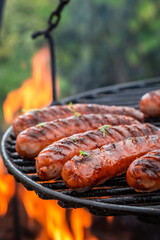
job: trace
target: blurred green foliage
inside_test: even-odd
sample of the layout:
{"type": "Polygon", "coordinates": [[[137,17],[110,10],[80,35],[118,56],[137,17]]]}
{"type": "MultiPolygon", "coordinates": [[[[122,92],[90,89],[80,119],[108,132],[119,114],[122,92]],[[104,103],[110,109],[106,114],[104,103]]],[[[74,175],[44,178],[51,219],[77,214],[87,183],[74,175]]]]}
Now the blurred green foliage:
{"type": "MultiPolygon", "coordinates": [[[[160,75],[160,70],[159,66],[160,58],[160,1],[152,0],[147,0],[143,1],[137,0],[75,0],[71,0],[64,10],[61,21],[55,32],[58,69],[58,73],[61,85],[61,97],[65,96],[93,88],[100,87],[110,84],[121,82],[126,82],[146,78],[154,77],[160,75]]],[[[37,50],[47,42],[42,38],[32,40],[30,36],[36,30],[45,29],[49,15],[59,1],[43,0],[26,1],[20,0],[6,1],[3,25],[1,31],[0,54],[0,87],[1,91],[0,98],[0,102],[3,102],[8,92],[20,86],[23,80],[31,75],[30,59],[37,50]]]]}

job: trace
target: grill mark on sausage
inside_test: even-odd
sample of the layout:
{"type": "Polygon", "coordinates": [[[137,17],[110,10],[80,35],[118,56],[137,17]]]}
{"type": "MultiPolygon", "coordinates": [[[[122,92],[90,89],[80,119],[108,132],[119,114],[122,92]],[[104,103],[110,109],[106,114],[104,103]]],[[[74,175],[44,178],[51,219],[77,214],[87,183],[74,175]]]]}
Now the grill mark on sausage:
{"type": "Polygon", "coordinates": [[[31,123],[33,119],[33,123],[34,122],[37,124],[39,120],[38,119],[37,113],[34,111],[32,111],[29,113],[25,115],[29,118],[24,119],[23,115],[24,116],[23,114],[21,117],[21,121],[25,121],[26,119],[26,122],[30,122],[31,123]]]}
{"type": "MultiPolygon", "coordinates": [[[[147,126],[150,130],[152,132],[156,132],[157,131],[157,127],[151,124],[147,124],[147,126]]],[[[159,129],[159,131],[160,131],[160,130],[159,129]]]]}
{"type": "MultiPolygon", "coordinates": [[[[127,119],[125,118],[118,118],[120,119],[116,118],[115,117],[115,121],[117,124],[115,125],[123,125],[124,123],[127,119]]],[[[112,121],[114,122],[114,118],[112,121]]],[[[121,115],[120,114],[120,116],[121,116],[121,115]]],[[[127,122],[128,122],[128,121],[127,120],[127,122]]]]}
{"type": "MultiPolygon", "coordinates": [[[[94,124],[91,119],[86,116],[88,115],[85,116],[81,115],[83,116],[79,119],[81,119],[82,126],[84,122],[86,122],[90,128],[91,130],[92,128],[94,125],[94,124]]],[[[99,116],[99,118],[95,116],[95,119],[93,116],[94,120],[97,118],[97,122],[102,122],[102,118],[101,121],[99,116]]],[[[79,123],[78,120],[77,118],[77,123],[79,123]]],[[[104,117],[105,119],[105,116],[104,117]]]]}
{"type": "Polygon", "coordinates": [[[121,139],[123,132],[122,134],[123,128],[121,128],[121,126],[120,125],[118,129],[116,127],[115,128],[111,128],[105,129],[106,133],[106,135],[107,133],[109,137],[110,135],[110,138],[116,141],[120,139],[121,139]],[[120,130],[119,131],[120,128],[122,129],[120,130]]]}
{"type": "MultiPolygon", "coordinates": [[[[101,113],[102,109],[97,105],[88,104],[90,105],[86,105],[86,111],[91,112],[99,113],[98,112],[100,111],[101,113]]],[[[75,105],[74,109],[75,107],[76,107],[75,105]]],[[[79,109],[77,109],[77,110],[78,110],[79,109]]],[[[75,109],[75,110],[76,110],[76,109],[75,109]]]]}
{"type": "Polygon", "coordinates": [[[126,138],[126,136],[129,137],[131,136],[130,132],[126,126],[121,126],[123,127],[119,126],[118,129],[116,126],[114,129],[116,133],[118,133],[119,136],[120,134],[120,138],[118,135],[118,139],[116,134],[115,135],[115,139],[113,135],[113,138],[117,141],[118,141],[124,138],[126,138]]]}
{"type": "MultiPolygon", "coordinates": [[[[137,126],[133,129],[127,127],[129,126],[126,126],[127,130],[129,131],[130,135],[129,137],[135,137],[140,134],[139,133],[140,131],[141,135],[144,135],[142,130],[141,129],[141,125],[139,129],[139,126],[137,126]]],[[[142,125],[142,127],[143,127],[143,126],[142,125]]]]}
{"type": "Polygon", "coordinates": [[[159,171],[159,167],[158,169],[156,162],[154,161],[157,160],[152,157],[148,158],[146,158],[142,159],[141,163],[143,166],[142,171],[147,172],[148,171],[152,171],[156,176],[159,171]]]}
{"type": "MultiPolygon", "coordinates": [[[[120,125],[122,121],[122,120],[121,116],[120,118],[117,117],[118,115],[115,115],[115,118],[112,117],[112,114],[110,119],[108,119],[109,124],[112,125],[120,125]]],[[[120,116],[121,115],[119,115],[119,116],[120,116]]],[[[127,123],[126,122],[126,124],[127,124],[127,123]]]]}
{"type": "Polygon", "coordinates": [[[60,143],[55,146],[50,147],[52,148],[47,148],[43,151],[45,152],[49,152],[52,153],[54,149],[55,152],[63,155],[64,154],[62,150],[62,146],[63,148],[63,150],[71,150],[70,146],[66,144],[62,143],[60,143]]]}
{"type": "Polygon", "coordinates": [[[153,129],[154,130],[155,129],[149,128],[149,126],[150,125],[146,124],[146,128],[141,128],[141,126],[139,126],[137,127],[141,130],[139,131],[143,131],[141,132],[145,135],[151,134],[149,133],[152,132],[154,133],[153,129]]]}
{"type": "MultiPolygon", "coordinates": [[[[37,129],[32,129],[32,131],[30,132],[30,136],[31,138],[40,139],[41,136],[43,137],[44,135],[41,131],[39,131],[37,129]],[[40,136],[40,135],[42,135],[40,136]]],[[[24,133],[23,133],[24,136],[24,133]]]]}
{"type": "Polygon", "coordinates": [[[67,105],[65,106],[60,106],[60,108],[58,109],[54,108],[54,111],[58,110],[57,111],[57,113],[55,114],[60,115],[64,115],[65,116],[69,114],[70,117],[71,115],[72,117],[73,113],[69,108],[67,105]]]}

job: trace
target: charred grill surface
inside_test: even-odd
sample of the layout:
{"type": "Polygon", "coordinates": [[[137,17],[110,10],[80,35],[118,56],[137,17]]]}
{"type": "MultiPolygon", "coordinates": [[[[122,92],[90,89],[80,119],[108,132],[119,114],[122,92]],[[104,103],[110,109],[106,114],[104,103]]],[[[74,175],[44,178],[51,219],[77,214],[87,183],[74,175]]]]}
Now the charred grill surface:
{"type": "MultiPolygon", "coordinates": [[[[160,219],[160,191],[156,191],[151,193],[137,193],[127,185],[126,180],[124,175],[109,181],[84,193],[77,193],[67,188],[61,179],[54,181],[44,181],[39,178],[36,173],[35,164],[34,160],[23,160],[18,154],[15,149],[16,139],[11,128],[9,128],[4,135],[2,142],[2,153],[5,165],[10,173],[29,190],[34,190],[42,199],[57,199],[60,206],[67,208],[68,207],[87,207],[92,214],[99,215],[103,215],[107,216],[123,214],[123,215],[130,214],[141,216],[145,216],[151,218],[156,218],[158,222],[160,219]]],[[[151,79],[151,80],[108,87],[91,91],[68,98],[61,101],[62,104],[67,104],[72,101],[74,103],[94,103],[110,105],[125,105],[138,108],[138,103],[142,95],[147,92],[160,88],[160,79],[151,79]]],[[[160,118],[153,119],[146,119],[146,121],[160,127],[160,118]]]]}

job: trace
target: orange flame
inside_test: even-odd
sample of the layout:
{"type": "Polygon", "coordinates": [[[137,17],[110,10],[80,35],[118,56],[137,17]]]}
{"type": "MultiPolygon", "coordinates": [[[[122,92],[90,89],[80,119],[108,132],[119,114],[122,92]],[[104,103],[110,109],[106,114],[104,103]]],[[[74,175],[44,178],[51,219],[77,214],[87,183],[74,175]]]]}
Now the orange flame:
{"type": "Polygon", "coordinates": [[[14,193],[15,188],[14,184],[14,180],[12,176],[6,173],[6,169],[4,167],[3,162],[1,156],[0,157],[0,215],[5,215],[7,211],[8,205],[8,204],[14,193]]]}
{"type": "Polygon", "coordinates": [[[24,82],[20,88],[9,93],[3,105],[4,117],[7,123],[12,123],[14,119],[18,112],[22,110],[22,109],[29,110],[33,108],[38,108],[46,106],[50,104],[52,100],[51,74],[50,66],[49,62],[50,58],[49,50],[47,47],[43,47],[37,54],[35,54],[32,60],[32,77],[24,82]]]}
{"type": "Polygon", "coordinates": [[[53,200],[43,200],[38,197],[34,192],[29,192],[23,188],[21,188],[20,191],[20,197],[22,200],[24,204],[26,210],[28,214],[32,219],[36,219],[43,227],[43,231],[39,237],[38,240],[45,240],[49,239],[54,240],[85,240],[83,239],[92,240],[97,240],[97,238],[93,236],[89,231],[87,234],[87,239],[85,236],[85,230],[90,228],[90,227],[92,223],[92,219],[91,215],[87,210],[83,209],[72,210],[71,213],[71,232],[67,223],[66,212],[66,210],[58,206],[57,202],[53,200]]]}
{"type": "Polygon", "coordinates": [[[92,240],[96,240],[97,238],[93,236],[90,232],[91,231],[87,232],[86,237],[85,234],[85,229],[89,229],[91,227],[92,221],[92,215],[85,209],[75,209],[77,210],[72,210],[71,215],[71,225],[74,237],[74,240],[85,240],[83,239],[92,240]]]}
{"type": "Polygon", "coordinates": [[[34,192],[29,192],[23,188],[23,190],[21,187],[20,196],[24,204],[25,208],[27,212],[30,217],[37,220],[43,227],[43,232],[40,237],[39,240],[49,239],[58,240],[64,239],[68,240],[72,240],[71,234],[67,225],[67,223],[65,217],[65,209],[63,209],[57,205],[56,201],[48,200],[43,200],[38,197],[34,192]]]}

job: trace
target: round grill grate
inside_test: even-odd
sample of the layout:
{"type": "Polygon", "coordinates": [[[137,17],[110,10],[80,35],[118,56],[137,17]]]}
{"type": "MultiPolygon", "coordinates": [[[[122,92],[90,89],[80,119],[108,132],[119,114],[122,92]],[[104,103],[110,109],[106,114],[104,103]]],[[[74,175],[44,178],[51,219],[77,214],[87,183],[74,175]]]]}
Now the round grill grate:
{"type": "MultiPolygon", "coordinates": [[[[97,215],[111,216],[118,215],[126,215],[130,214],[139,216],[155,218],[156,217],[159,221],[160,213],[160,190],[152,193],[138,193],[131,189],[127,184],[124,175],[107,182],[84,193],[77,193],[67,188],[61,179],[54,181],[49,181],[49,182],[40,180],[36,173],[35,162],[28,160],[24,160],[16,153],[15,146],[16,140],[11,127],[5,132],[2,141],[1,146],[4,163],[7,168],[9,173],[13,175],[17,181],[22,183],[28,190],[33,190],[43,199],[57,199],[59,205],[65,208],[73,208],[84,207],[88,208],[91,213],[97,215]]],[[[59,104],[65,104],[70,102],[77,103],[79,102],[84,103],[94,103],[110,105],[124,105],[138,108],[138,103],[142,95],[146,92],[160,88],[160,78],[130,83],[111,86],[93,90],[71,97],[61,100],[59,104]]],[[[157,126],[160,126],[160,119],[147,119],[147,121],[157,126]]]]}

